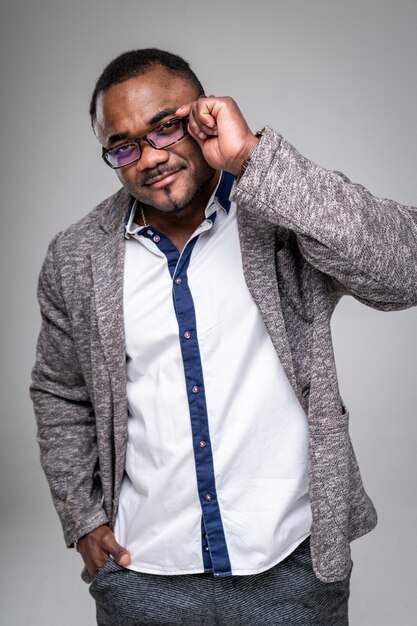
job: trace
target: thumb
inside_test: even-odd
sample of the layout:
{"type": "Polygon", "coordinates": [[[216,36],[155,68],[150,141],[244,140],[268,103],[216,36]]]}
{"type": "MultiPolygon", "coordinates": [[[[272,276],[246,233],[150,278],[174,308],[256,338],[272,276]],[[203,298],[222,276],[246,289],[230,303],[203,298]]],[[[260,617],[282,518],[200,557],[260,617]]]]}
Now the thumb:
{"type": "Polygon", "coordinates": [[[119,544],[118,544],[113,535],[110,544],[109,542],[108,551],[109,553],[119,565],[124,566],[129,565],[131,561],[131,557],[129,551],[125,548],[119,544]]]}

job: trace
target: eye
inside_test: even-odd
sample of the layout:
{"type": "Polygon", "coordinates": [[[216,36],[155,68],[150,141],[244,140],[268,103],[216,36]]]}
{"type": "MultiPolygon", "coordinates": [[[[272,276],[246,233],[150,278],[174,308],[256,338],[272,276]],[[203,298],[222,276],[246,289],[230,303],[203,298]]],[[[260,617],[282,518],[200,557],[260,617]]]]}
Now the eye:
{"type": "Polygon", "coordinates": [[[115,147],[107,152],[107,158],[110,163],[114,166],[119,167],[126,165],[140,158],[140,153],[138,147],[135,143],[131,143],[115,147]]]}
{"type": "Polygon", "coordinates": [[[110,152],[116,157],[125,157],[130,155],[137,148],[136,144],[126,144],[115,148],[110,152]]]}
{"type": "Polygon", "coordinates": [[[172,119],[160,125],[155,131],[159,135],[168,135],[172,134],[176,132],[180,129],[182,128],[182,121],[178,119],[172,119]]]}

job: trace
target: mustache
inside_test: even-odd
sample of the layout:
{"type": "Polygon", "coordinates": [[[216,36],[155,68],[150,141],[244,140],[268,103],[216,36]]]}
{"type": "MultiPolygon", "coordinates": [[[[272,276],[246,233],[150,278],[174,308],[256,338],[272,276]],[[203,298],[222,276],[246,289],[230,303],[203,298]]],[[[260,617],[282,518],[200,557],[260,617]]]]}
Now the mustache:
{"type": "Polygon", "coordinates": [[[147,184],[152,181],[158,177],[167,175],[171,173],[179,171],[180,169],[184,169],[183,165],[178,167],[168,166],[170,167],[159,167],[147,173],[144,179],[143,184],[147,184]]]}

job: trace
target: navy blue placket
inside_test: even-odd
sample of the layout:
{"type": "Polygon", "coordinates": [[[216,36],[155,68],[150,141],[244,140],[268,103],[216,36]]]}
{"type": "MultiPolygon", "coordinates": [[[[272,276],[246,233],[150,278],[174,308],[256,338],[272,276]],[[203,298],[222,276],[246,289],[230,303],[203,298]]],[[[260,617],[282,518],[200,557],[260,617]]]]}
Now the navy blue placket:
{"type": "MultiPolygon", "coordinates": [[[[189,287],[187,273],[193,249],[198,239],[198,235],[189,241],[181,254],[167,236],[151,227],[141,229],[140,234],[152,240],[166,256],[173,286],[173,302],[179,330],[179,335],[184,371],[192,434],[199,499],[202,507],[202,551],[204,571],[220,577],[232,575],[226,540],[217,495],[212,451],[209,430],[208,417],[203,372],[198,340],[195,310],[192,295],[189,287]]],[[[217,214],[213,214],[210,219],[214,222],[217,214]]]]}

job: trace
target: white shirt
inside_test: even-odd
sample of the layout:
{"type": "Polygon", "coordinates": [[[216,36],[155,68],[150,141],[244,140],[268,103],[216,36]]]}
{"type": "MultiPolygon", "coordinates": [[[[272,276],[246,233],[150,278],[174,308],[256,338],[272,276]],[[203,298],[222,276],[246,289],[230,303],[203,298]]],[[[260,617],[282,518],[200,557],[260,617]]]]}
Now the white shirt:
{"type": "Polygon", "coordinates": [[[233,177],[225,173],[205,210],[206,219],[192,235],[181,255],[166,236],[152,228],[134,225],[134,206],[126,227],[124,306],[127,362],[128,430],[127,457],[115,531],[117,540],[131,552],[131,570],[159,574],[185,574],[212,572],[216,576],[243,575],[263,572],[290,554],[310,533],[311,513],[308,491],[308,433],[306,416],[289,382],[244,279],[236,218],[236,206],[228,200],[233,177]]]}

